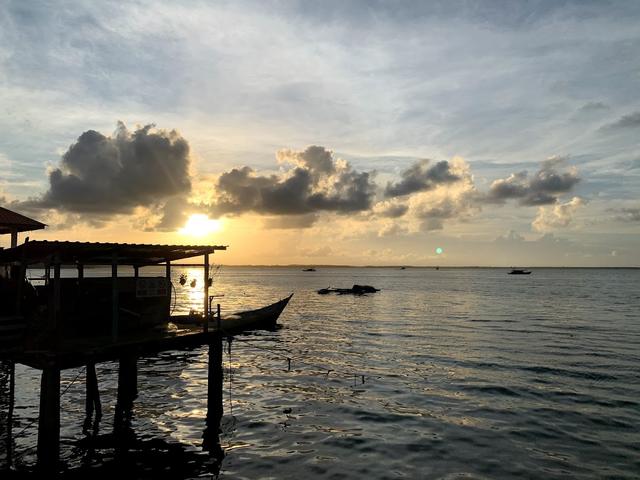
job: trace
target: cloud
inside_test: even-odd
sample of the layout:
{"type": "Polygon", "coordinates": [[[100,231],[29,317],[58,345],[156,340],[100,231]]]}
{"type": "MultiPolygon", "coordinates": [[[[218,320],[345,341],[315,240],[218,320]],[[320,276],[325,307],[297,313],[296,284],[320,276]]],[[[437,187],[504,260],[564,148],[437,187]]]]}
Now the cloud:
{"type": "Polygon", "coordinates": [[[640,207],[630,208],[608,209],[616,214],[614,218],[619,221],[626,222],[640,222],[640,207]]]}
{"type": "Polygon", "coordinates": [[[621,129],[636,128],[640,127],[640,111],[622,116],[618,120],[603,127],[605,129],[610,129],[608,130],[617,129],[621,129]]]}
{"type": "Polygon", "coordinates": [[[406,214],[409,208],[406,204],[397,202],[393,201],[384,201],[376,203],[371,211],[375,214],[374,215],[385,218],[397,218],[401,217],[406,214]]]}
{"type": "Polygon", "coordinates": [[[138,207],[154,208],[166,206],[167,210],[161,222],[163,227],[168,228],[170,223],[179,216],[173,203],[184,203],[184,198],[191,190],[189,147],[187,141],[174,130],[170,131],[157,129],[152,125],[142,126],[131,132],[119,121],[113,136],[106,136],[94,130],[85,131],[64,153],[60,165],[49,172],[49,189],[41,197],[22,202],[25,207],[32,209],[55,209],[61,212],[80,214],[84,220],[107,219],[116,214],[130,214],[138,207]]]}
{"type": "Polygon", "coordinates": [[[266,218],[263,223],[264,227],[268,229],[296,229],[309,228],[319,219],[319,215],[312,213],[313,214],[299,215],[289,215],[277,217],[266,218]]]}
{"type": "Polygon", "coordinates": [[[357,172],[344,160],[334,158],[333,153],[321,146],[312,146],[303,151],[282,150],[277,153],[278,162],[284,165],[285,169],[280,173],[266,176],[257,174],[251,167],[235,168],[220,175],[215,187],[216,197],[211,205],[211,211],[214,215],[239,214],[250,212],[266,215],[307,215],[320,212],[351,213],[370,210],[375,192],[375,185],[372,180],[373,174],[368,172],[357,172]]]}
{"type": "Polygon", "coordinates": [[[401,180],[395,184],[388,183],[385,190],[385,197],[396,197],[434,189],[439,185],[457,182],[462,178],[454,172],[451,164],[447,161],[441,161],[429,167],[430,160],[426,159],[415,163],[401,173],[401,180]]]}
{"type": "Polygon", "coordinates": [[[600,111],[609,110],[610,108],[608,105],[602,102],[598,101],[592,101],[583,105],[580,109],[580,111],[585,112],[596,112],[600,111]]]}
{"type": "Polygon", "coordinates": [[[564,163],[565,159],[560,157],[553,157],[541,163],[541,167],[531,178],[526,171],[511,174],[509,177],[493,181],[484,200],[490,203],[502,203],[510,199],[518,199],[520,204],[526,206],[534,206],[554,204],[558,201],[559,195],[570,192],[580,180],[576,168],[571,168],[563,172],[558,172],[558,167],[564,163]]]}
{"type": "Polygon", "coordinates": [[[462,158],[456,158],[449,163],[448,170],[454,172],[458,180],[454,182],[447,181],[439,184],[432,190],[425,191],[412,195],[409,200],[409,215],[419,222],[419,229],[423,231],[443,230],[445,221],[452,220],[463,221],[468,219],[480,211],[482,203],[478,201],[479,195],[475,187],[469,166],[462,158]]]}
{"type": "Polygon", "coordinates": [[[559,203],[551,207],[539,207],[537,216],[532,223],[532,227],[535,231],[544,232],[559,228],[565,228],[570,224],[577,209],[587,203],[579,197],[574,197],[566,203],[559,203]]]}

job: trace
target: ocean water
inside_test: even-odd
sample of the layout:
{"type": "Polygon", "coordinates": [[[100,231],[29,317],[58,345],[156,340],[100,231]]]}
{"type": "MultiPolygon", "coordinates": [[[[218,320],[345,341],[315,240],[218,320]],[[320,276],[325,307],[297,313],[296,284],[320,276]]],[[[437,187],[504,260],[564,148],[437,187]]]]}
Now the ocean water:
{"type": "MultiPolygon", "coordinates": [[[[88,448],[83,444],[84,370],[63,371],[62,420],[62,459],[67,468],[130,470],[135,463],[139,477],[157,478],[156,467],[174,478],[206,476],[234,479],[279,478],[640,478],[640,269],[535,269],[530,276],[508,276],[505,269],[320,268],[314,273],[296,268],[221,267],[214,275],[214,290],[223,312],[257,307],[296,292],[274,332],[261,331],[236,337],[224,354],[225,385],[220,440],[226,456],[218,466],[201,452],[206,406],[206,349],[167,353],[139,360],[139,396],[135,404],[132,425],[136,438],[173,456],[172,466],[161,465],[147,452],[125,458],[112,448],[88,448]],[[355,283],[375,285],[381,292],[364,296],[317,295],[316,289],[329,286],[350,286],[355,283]],[[183,461],[188,468],[174,470],[183,461]]],[[[39,372],[18,365],[14,433],[14,464],[21,471],[34,465],[37,427],[39,372]]],[[[175,312],[202,306],[202,272],[200,268],[175,268],[175,312]],[[178,285],[180,272],[197,281],[196,288],[178,285]]],[[[111,431],[118,366],[106,362],[97,366],[105,417],[100,424],[101,434],[111,431]]]]}

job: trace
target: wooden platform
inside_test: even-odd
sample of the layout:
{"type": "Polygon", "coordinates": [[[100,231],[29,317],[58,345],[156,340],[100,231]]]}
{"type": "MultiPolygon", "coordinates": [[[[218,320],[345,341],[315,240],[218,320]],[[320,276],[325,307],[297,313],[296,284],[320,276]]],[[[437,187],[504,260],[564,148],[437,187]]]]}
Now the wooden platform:
{"type": "Polygon", "coordinates": [[[168,350],[192,349],[209,344],[217,338],[218,333],[215,329],[204,333],[201,327],[194,326],[173,331],[148,331],[119,337],[116,342],[112,342],[111,337],[80,338],[60,341],[57,346],[50,348],[42,348],[0,353],[0,359],[8,360],[42,370],[53,363],[61,370],[83,366],[89,363],[96,363],[117,360],[123,356],[133,355],[137,357],[149,355],[168,350]]]}

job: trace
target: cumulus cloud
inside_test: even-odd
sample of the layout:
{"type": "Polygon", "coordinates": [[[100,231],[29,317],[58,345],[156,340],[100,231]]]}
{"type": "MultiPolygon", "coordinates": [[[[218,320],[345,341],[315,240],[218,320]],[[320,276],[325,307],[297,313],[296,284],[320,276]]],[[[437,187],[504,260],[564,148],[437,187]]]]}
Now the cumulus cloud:
{"type": "Polygon", "coordinates": [[[269,215],[307,215],[323,211],[341,213],[350,213],[370,210],[375,192],[375,185],[372,180],[373,173],[355,171],[346,161],[335,158],[332,152],[320,146],[312,146],[303,151],[282,150],[277,153],[277,160],[286,167],[280,173],[266,176],[260,175],[248,166],[233,169],[224,173],[219,177],[215,187],[215,198],[211,206],[211,212],[216,215],[231,214],[240,214],[250,212],[269,215]]]}
{"type": "Polygon", "coordinates": [[[544,232],[560,228],[566,228],[572,221],[575,213],[578,209],[585,204],[584,200],[578,197],[574,197],[566,203],[559,203],[551,207],[539,207],[537,215],[532,224],[533,230],[540,232],[544,232]]]}
{"type": "Polygon", "coordinates": [[[396,183],[388,183],[385,190],[385,197],[396,197],[434,189],[439,185],[453,183],[462,179],[454,170],[453,166],[447,161],[442,161],[430,166],[430,161],[426,159],[415,163],[401,173],[401,180],[396,183]]]}
{"type": "MultiPolygon", "coordinates": [[[[49,172],[49,189],[40,197],[23,203],[28,208],[45,208],[82,215],[83,218],[107,218],[116,214],[132,213],[136,207],[156,208],[177,197],[182,198],[191,191],[189,148],[188,142],[176,132],[157,129],[151,124],[130,131],[119,121],[113,136],[106,136],[94,130],[85,131],[63,155],[60,165],[49,172]]],[[[170,205],[162,222],[167,228],[170,219],[179,217],[170,205]]]]}
{"type": "Polygon", "coordinates": [[[412,196],[409,200],[409,214],[419,222],[419,229],[425,231],[442,230],[445,222],[450,220],[459,221],[465,221],[480,211],[480,204],[469,166],[462,158],[455,158],[448,166],[448,171],[458,179],[454,182],[450,181],[442,182],[431,190],[421,192],[412,196]]]}
{"type": "Polygon", "coordinates": [[[506,178],[494,180],[484,200],[490,203],[502,203],[510,199],[517,199],[522,206],[536,206],[553,204],[557,202],[560,195],[570,192],[580,180],[576,168],[570,168],[564,172],[558,171],[566,159],[558,157],[554,157],[542,162],[540,169],[530,178],[527,171],[523,171],[512,174],[506,178]]]}

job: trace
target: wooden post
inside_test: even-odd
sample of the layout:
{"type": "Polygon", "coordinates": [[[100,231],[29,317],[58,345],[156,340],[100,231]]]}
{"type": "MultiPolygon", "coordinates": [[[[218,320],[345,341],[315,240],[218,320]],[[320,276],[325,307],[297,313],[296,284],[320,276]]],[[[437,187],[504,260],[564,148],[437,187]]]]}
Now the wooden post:
{"type": "Polygon", "coordinates": [[[86,367],[86,399],[85,403],[86,411],[86,416],[90,421],[95,408],[96,420],[100,420],[102,416],[102,411],[97,376],[94,362],[89,362],[86,367]]]}
{"type": "Polygon", "coordinates": [[[112,327],[111,331],[112,335],[112,340],[115,344],[118,338],[119,322],[119,307],[118,302],[119,298],[118,291],[118,258],[116,253],[114,253],[112,259],[112,327]]]}
{"type": "Polygon", "coordinates": [[[59,322],[61,303],[61,277],[60,272],[61,268],[60,263],[60,258],[57,253],[54,258],[54,264],[53,297],[50,328],[54,332],[56,341],[57,341],[59,332],[59,322]]]}
{"type": "Polygon", "coordinates": [[[207,416],[207,427],[211,429],[215,426],[216,432],[223,415],[223,400],[222,389],[223,385],[222,344],[222,336],[220,331],[218,330],[209,346],[208,379],[207,416]]]}
{"type": "Polygon", "coordinates": [[[119,359],[118,387],[114,425],[114,430],[118,431],[128,423],[130,419],[134,401],[137,396],[137,358],[133,355],[124,355],[119,359]]]}
{"type": "Polygon", "coordinates": [[[13,248],[17,247],[18,243],[18,234],[17,230],[12,230],[11,233],[11,248],[13,248]]]}
{"type": "Polygon", "coordinates": [[[166,267],[165,275],[166,277],[170,282],[171,278],[171,265],[170,260],[167,259],[165,269],[166,267]]]}
{"type": "Polygon", "coordinates": [[[209,254],[204,254],[204,267],[203,271],[204,295],[203,308],[204,318],[203,331],[206,332],[208,331],[208,323],[210,318],[209,303],[209,284],[208,280],[209,272],[209,254]]]}
{"type": "Polygon", "coordinates": [[[14,274],[17,269],[17,279],[16,277],[17,285],[15,311],[16,315],[22,315],[22,303],[23,287],[25,282],[26,268],[25,263],[21,262],[18,268],[14,270],[14,274]]]}
{"type": "Polygon", "coordinates": [[[139,278],[139,266],[135,265],[133,266],[134,270],[134,278],[139,278]]]}
{"type": "Polygon", "coordinates": [[[40,403],[38,436],[37,451],[38,465],[42,470],[54,473],[57,469],[59,459],[60,437],[60,370],[56,364],[49,364],[43,370],[41,382],[40,403]]]}
{"type": "Polygon", "coordinates": [[[78,278],[78,279],[82,280],[84,277],[84,265],[82,264],[77,264],[78,278]]]}
{"type": "Polygon", "coordinates": [[[13,446],[13,439],[12,435],[14,407],[15,401],[15,362],[9,360],[8,365],[9,371],[9,388],[8,407],[6,439],[6,467],[8,470],[12,468],[13,446]]]}

